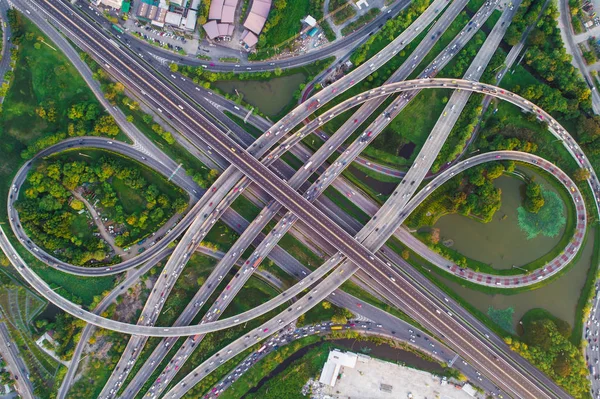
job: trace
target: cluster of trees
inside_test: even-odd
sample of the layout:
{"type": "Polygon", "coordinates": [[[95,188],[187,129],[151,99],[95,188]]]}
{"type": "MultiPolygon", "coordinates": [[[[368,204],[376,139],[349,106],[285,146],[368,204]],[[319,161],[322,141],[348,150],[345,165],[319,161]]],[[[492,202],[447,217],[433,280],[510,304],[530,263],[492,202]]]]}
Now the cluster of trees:
{"type": "Polygon", "coordinates": [[[533,141],[536,135],[534,131],[525,127],[514,125],[508,117],[497,118],[496,116],[492,116],[487,121],[485,127],[481,132],[479,144],[480,148],[484,151],[514,150],[531,153],[535,153],[538,148],[537,144],[533,141]]]}
{"type": "MultiPolygon", "coordinates": [[[[558,17],[558,11],[555,4],[551,3],[544,12],[535,28],[529,36],[528,41],[529,46],[525,56],[525,65],[544,83],[531,85],[524,87],[515,87],[514,91],[536,103],[547,111],[552,112],[560,112],[566,119],[578,118],[582,110],[587,112],[591,107],[591,92],[571,62],[571,57],[565,50],[556,21],[558,17]]],[[[507,42],[512,45],[518,42],[522,33],[527,25],[534,23],[542,8],[543,0],[525,1],[520,5],[523,12],[518,12],[505,37],[507,42]]]]}
{"type": "Polygon", "coordinates": [[[581,114],[577,121],[575,133],[577,137],[577,141],[585,148],[586,152],[592,155],[600,155],[600,117],[595,115],[591,117],[581,114]]]}
{"type": "Polygon", "coordinates": [[[93,190],[99,203],[104,208],[103,215],[110,215],[114,221],[123,225],[125,231],[115,239],[116,244],[122,246],[140,237],[150,225],[154,228],[160,226],[175,212],[183,212],[188,206],[182,195],[173,198],[161,193],[155,185],[151,184],[141,175],[140,171],[113,158],[103,157],[90,164],[79,161],[67,162],[57,159],[45,163],[30,173],[27,179],[28,186],[24,192],[24,199],[17,201],[17,208],[22,222],[32,238],[46,249],[56,252],[66,260],[79,264],[84,264],[91,260],[101,261],[105,259],[108,253],[105,244],[97,238],[82,232],[72,231],[72,224],[76,217],[76,211],[83,209],[83,202],[73,200],[72,191],[85,184],[87,190],[93,190]],[[145,202],[145,209],[127,214],[119,200],[113,184],[113,179],[118,179],[126,186],[140,193],[145,202]]]}
{"type": "MultiPolygon", "coordinates": [[[[155,124],[152,124],[151,129],[169,144],[173,144],[176,142],[174,138],[170,132],[163,129],[162,126],[157,123],[153,123],[155,124]]],[[[152,118],[149,114],[145,114],[143,118],[145,122],[148,119],[152,120],[152,118]]]]}
{"type": "MultiPolygon", "coordinates": [[[[124,94],[124,85],[120,82],[113,82],[111,83],[105,83],[100,86],[102,90],[106,99],[112,104],[116,104],[117,99],[124,94]]],[[[109,79],[107,74],[104,70],[99,68],[94,74],[97,80],[106,82],[109,79]]]]}
{"type": "MultiPolygon", "coordinates": [[[[269,30],[280,23],[286,16],[287,0],[275,0],[272,5],[269,15],[260,36],[257,45],[257,49],[261,49],[267,45],[268,40],[269,36],[268,34],[269,30]]],[[[278,45],[278,42],[273,44],[278,45]]]]}
{"type": "MultiPolygon", "coordinates": [[[[18,201],[16,205],[22,225],[32,239],[46,249],[53,252],[59,257],[74,264],[82,265],[92,260],[103,261],[108,254],[108,249],[102,241],[92,235],[75,233],[70,229],[76,218],[75,213],[67,206],[71,195],[65,185],[61,184],[59,175],[54,174],[54,169],[50,168],[46,173],[35,171],[28,176],[27,182],[29,186],[25,191],[25,198],[18,201]]],[[[66,181],[71,180],[73,176],[67,175],[66,181]]]]}
{"type": "Polygon", "coordinates": [[[526,28],[535,22],[544,4],[544,0],[524,0],[519,7],[519,9],[513,18],[511,23],[506,32],[504,39],[509,45],[514,46],[521,40],[522,35],[526,28]]]}
{"type": "Polygon", "coordinates": [[[528,212],[537,214],[544,205],[545,203],[541,185],[530,180],[526,187],[524,207],[528,212]]]}
{"type": "MultiPolygon", "coordinates": [[[[438,218],[446,214],[455,213],[473,217],[482,222],[488,223],[501,205],[501,190],[494,186],[493,181],[499,177],[505,172],[510,172],[514,170],[514,162],[492,162],[473,167],[456,176],[435,192],[415,210],[407,220],[407,225],[414,228],[434,225],[438,218]]],[[[436,239],[428,239],[431,246],[436,247],[440,237],[436,239]]]]}
{"type": "Polygon", "coordinates": [[[79,341],[79,337],[82,330],[86,323],[83,321],[74,317],[67,313],[61,312],[56,317],[54,322],[50,322],[45,319],[36,320],[35,325],[41,335],[46,331],[53,330],[54,332],[53,338],[55,342],[54,350],[60,359],[67,361],[71,359],[75,348],[75,343],[79,341]]]}
{"type": "Polygon", "coordinates": [[[505,339],[512,349],[520,354],[547,374],[575,398],[582,398],[589,397],[590,382],[587,377],[588,373],[586,365],[579,348],[570,342],[571,330],[568,323],[559,320],[541,319],[526,323],[524,327],[525,332],[522,342],[516,339],[509,338],[505,339]]]}
{"type": "Polygon", "coordinates": [[[458,157],[464,149],[479,120],[479,116],[481,112],[481,96],[477,95],[472,95],[458,118],[447,139],[432,165],[431,171],[435,173],[439,171],[442,166],[458,157]]]}
{"type": "Polygon", "coordinates": [[[333,309],[333,314],[331,317],[331,322],[338,324],[346,324],[348,321],[348,319],[353,317],[353,314],[348,309],[335,306],[335,308],[329,301],[323,301],[321,304],[324,309],[329,310],[333,309]]]}
{"type": "Polygon", "coordinates": [[[430,0],[416,0],[411,2],[407,9],[401,12],[397,17],[390,20],[375,34],[371,36],[368,40],[353,53],[350,59],[354,65],[358,66],[367,60],[372,54],[376,50],[374,44],[376,43],[379,48],[379,42],[387,44],[395,39],[399,33],[403,31],[420,15],[425,11],[431,2],[430,0]]]}
{"type": "Polygon", "coordinates": [[[211,186],[215,182],[219,175],[219,171],[216,169],[210,169],[208,173],[204,173],[198,172],[193,175],[193,180],[200,186],[204,188],[207,188],[211,186]]]}

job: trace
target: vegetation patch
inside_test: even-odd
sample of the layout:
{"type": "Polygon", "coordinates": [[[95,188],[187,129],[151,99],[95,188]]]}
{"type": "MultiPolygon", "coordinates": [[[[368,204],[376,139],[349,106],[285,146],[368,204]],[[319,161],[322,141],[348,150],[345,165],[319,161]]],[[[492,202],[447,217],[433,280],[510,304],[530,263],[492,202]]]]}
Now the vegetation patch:
{"type": "MultiPolygon", "coordinates": [[[[541,235],[549,237],[556,237],[560,232],[561,228],[565,225],[566,221],[564,208],[564,204],[558,194],[550,190],[541,188],[540,195],[543,199],[542,206],[535,212],[529,211],[526,207],[522,206],[517,209],[518,215],[518,222],[519,226],[527,235],[527,239],[531,239],[541,235]]],[[[527,192],[531,192],[530,185],[528,185],[527,192]]]]}
{"type": "Polygon", "coordinates": [[[575,398],[584,398],[589,397],[590,385],[586,363],[581,353],[580,348],[569,341],[571,330],[568,323],[551,317],[529,317],[523,319],[524,334],[521,339],[505,338],[506,342],[510,347],[543,371],[575,398]]]}
{"type": "Polygon", "coordinates": [[[515,334],[513,323],[514,308],[510,307],[503,309],[496,309],[490,305],[487,312],[488,317],[501,328],[507,332],[511,334],[515,334]]]}
{"type": "Polygon", "coordinates": [[[345,36],[353,32],[372,21],[375,17],[381,13],[381,10],[378,8],[371,8],[368,12],[362,15],[342,28],[341,32],[343,36],[345,36]]]}
{"type": "Polygon", "coordinates": [[[22,224],[31,238],[63,260],[79,265],[101,262],[109,262],[113,257],[109,245],[101,238],[96,225],[103,223],[114,238],[114,245],[124,247],[142,239],[162,225],[174,214],[185,211],[187,203],[184,193],[170,184],[153,172],[143,170],[142,166],[114,155],[99,151],[91,153],[94,157],[76,157],[71,153],[45,160],[29,173],[24,195],[16,204],[22,224]],[[92,211],[102,216],[92,217],[92,211]]]}
{"type": "MultiPolygon", "coordinates": [[[[514,170],[514,162],[493,162],[473,167],[455,176],[432,194],[408,217],[406,225],[415,228],[426,226],[433,226],[438,219],[445,214],[456,213],[474,218],[484,223],[489,222],[500,207],[501,191],[494,186],[493,181],[504,173],[514,170]]],[[[431,243],[437,245],[436,240],[429,239],[431,243]]]]}
{"type": "MultiPolygon", "coordinates": [[[[73,125],[73,133],[84,131],[88,134],[99,134],[107,136],[114,133],[114,122],[109,122],[108,117],[76,69],[61,52],[56,50],[46,36],[32,23],[15,10],[9,10],[8,15],[13,35],[11,39],[19,48],[10,56],[16,60],[14,74],[10,88],[4,86],[3,90],[7,90],[0,114],[0,182],[0,208],[6,209],[10,180],[23,162],[22,155],[26,157],[66,137],[70,131],[68,125],[73,125]],[[69,118],[70,110],[74,107],[79,109],[85,107],[86,114],[76,119],[69,118]],[[90,118],[86,115],[90,111],[90,118]]],[[[5,220],[6,214],[3,210],[1,218],[5,220]]]]}
{"type": "Polygon", "coordinates": [[[356,15],[356,10],[352,7],[351,1],[345,0],[330,0],[329,5],[329,13],[335,12],[332,18],[335,25],[339,25],[345,22],[356,15]]]}

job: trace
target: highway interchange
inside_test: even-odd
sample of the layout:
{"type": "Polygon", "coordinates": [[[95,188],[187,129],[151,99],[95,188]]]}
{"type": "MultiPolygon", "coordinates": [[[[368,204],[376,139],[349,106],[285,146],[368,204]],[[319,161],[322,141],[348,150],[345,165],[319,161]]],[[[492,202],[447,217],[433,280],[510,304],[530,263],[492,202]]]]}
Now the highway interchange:
{"type": "MultiPolygon", "coordinates": [[[[155,101],[157,106],[163,107],[161,112],[169,113],[180,124],[180,128],[192,137],[196,133],[189,127],[195,124],[198,128],[205,129],[206,135],[200,137],[235,165],[243,165],[244,173],[251,179],[269,192],[277,201],[310,226],[339,249],[349,258],[358,262],[359,266],[348,264],[339,268],[345,268],[340,272],[332,273],[322,283],[326,289],[319,288],[319,295],[313,295],[313,300],[301,308],[296,308],[283,316],[290,321],[302,313],[311,305],[318,303],[317,299],[326,297],[329,292],[350,276],[351,272],[360,267],[374,278],[373,284],[378,284],[382,292],[392,297],[392,301],[406,305],[405,300],[399,292],[412,292],[408,286],[402,286],[399,282],[404,278],[394,269],[389,267],[386,262],[372,254],[369,250],[372,244],[365,246],[361,245],[333,222],[327,220],[326,216],[312,206],[294,190],[290,181],[286,184],[273,174],[235,143],[222,136],[218,130],[208,122],[199,123],[201,115],[197,112],[175,93],[168,89],[164,90],[165,95],[147,83],[151,77],[146,78],[144,72],[135,62],[127,63],[116,60],[103,50],[101,44],[102,38],[90,30],[85,28],[80,31],[88,37],[97,57],[110,62],[112,71],[118,74],[118,69],[122,66],[139,77],[138,88],[145,91],[150,101],[155,101]],[[198,121],[188,117],[188,113],[198,115],[198,121]],[[163,98],[160,103],[150,94],[153,91],[158,98],[163,98]],[[396,279],[391,279],[392,274],[396,279]]],[[[388,85],[368,93],[363,93],[363,99],[353,98],[337,106],[333,112],[340,111],[346,107],[354,107],[367,99],[376,98],[396,91],[420,88],[441,87],[448,86],[481,92],[488,94],[493,90],[496,96],[516,104],[526,110],[536,112],[550,122],[550,126],[557,135],[565,135],[565,131],[557,123],[541,110],[531,107],[526,100],[487,85],[477,85],[473,82],[458,80],[454,81],[433,79],[410,82],[402,82],[395,85],[388,85]]],[[[528,381],[519,376],[519,372],[508,363],[504,366],[505,353],[499,356],[493,355],[495,360],[477,359],[464,348],[460,348],[465,352],[463,356],[481,367],[482,371],[486,370],[494,370],[505,378],[514,382],[516,386],[511,386],[497,376],[493,376],[501,380],[499,384],[505,388],[507,392],[514,392],[525,397],[550,397],[559,394],[560,390],[554,389],[544,392],[545,388],[528,385],[528,381]],[[497,363],[503,363],[501,368],[497,363]]],[[[426,305],[412,301],[413,309],[421,309],[422,314],[429,313],[431,320],[423,320],[421,324],[430,326],[432,331],[441,333],[443,338],[459,347],[463,345],[476,351],[481,355],[488,356],[488,351],[495,352],[495,348],[489,348],[486,344],[482,344],[480,337],[473,336],[478,341],[474,344],[467,343],[448,326],[454,323],[455,319],[440,311],[444,304],[426,305]]],[[[272,132],[286,131],[303,119],[309,111],[304,105],[291,113],[291,117],[284,118],[282,123],[274,125],[272,132]]],[[[217,191],[223,191],[220,197],[224,203],[220,207],[230,203],[227,192],[234,186],[223,184],[218,186],[217,191]]],[[[203,223],[196,219],[199,229],[189,229],[190,238],[187,243],[193,242],[195,236],[205,233],[203,223]]],[[[339,81],[339,91],[346,89],[356,82],[348,77],[339,81]]],[[[371,67],[368,60],[369,68],[358,69],[349,75],[359,79],[363,78],[371,67]]],[[[324,103],[334,96],[335,91],[333,87],[327,89],[325,95],[316,96],[324,103]]],[[[180,333],[177,328],[170,328],[158,335],[166,336],[189,335],[180,333]],[[178,334],[170,334],[176,330],[178,334]]],[[[69,25],[66,11],[55,15],[62,25],[69,25]]],[[[390,48],[387,52],[382,52],[381,61],[376,60],[380,66],[395,51],[390,48]]],[[[76,310],[75,314],[89,321],[87,312],[76,310]]],[[[52,8],[54,3],[48,3],[50,12],[59,12],[58,8],[52,8]]],[[[278,324],[286,324],[282,316],[282,321],[267,331],[277,330],[278,324]]],[[[305,279],[317,280],[319,275],[310,275],[305,279]]],[[[402,197],[403,193],[399,198],[405,198],[400,208],[407,202],[409,195],[402,197]]],[[[186,250],[180,243],[181,251],[181,256],[185,256],[186,250]]],[[[229,176],[226,171],[221,177],[228,175],[222,180],[228,180],[234,173],[229,176]]],[[[178,267],[180,262],[176,257],[172,263],[178,267]]],[[[202,200],[195,206],[206,207],[202,200]]],[[[337,262],[333,260],[329,270],[333,269],[337,262]]],[[[23,274],[27,274],[27,270],[23,268],[18,268],[23,274]]],[[[592,184],[593,189],[598,187],[596,179],[592,184]]],[[[208,329],[202,330],[198,328],[198,332],[215,331],[208,329]]],[[[417,174],[415,179],[420,180],[424,177],[417,174]]],[[[377,241],[375,237],[368,236],[373,242],[377,241]]],[[[578,192],[573,198],[578,202],[578,192]]],[[[186,242],[187,232],[181,242],[186,242]]],[[[304,300],[308,303],[310,299],[302,298],[299,302],[304,300]]],[[[71,27],[72,31],[77,31],[78,27],[71,27]]],[[[140,334],[142,330],[130,330],[140,334]]],[[[584,158],[579,161],[583,163],[588,161],[584,158]]],[[[337,258],[340,262],[342,258],[340,253],[337,258]]],[[[204,327],[215,324],[208,322],[204,327]]],[[[154,84],[158,86],[162,83],[158,81],[154,84]]],[[[265,334],[255,334],[260,338],[265,334]]],[[[571,148],[573,153],[577,153],[576,149],[571,148]]],[[[434,157],[430,157],[428,161],[432,162],[434,157]]],[[[415,190],[405,188],[406,192],[415,190]]],[[[176,397],[177,393],[172,393],[172,397],[176,397]]],[[[434,144],[441,145],[434,140],[434,144]]],[[[420,315],[415,316],[418,321],[420,315]]],[[[151,327],[156,330],[161,328],[151,327]]],[[[566,146],[569,140],[565,140],[566,146]]],[[[414,168],[416,174],[418,168],[414,168]]],[[[13,258],[18,262],[19,258],[13,258]]],[[[415,291],[415,295],[421,294],[415,291]]],[[[242,341],[240,348],[244,345],[242,341]]]]}

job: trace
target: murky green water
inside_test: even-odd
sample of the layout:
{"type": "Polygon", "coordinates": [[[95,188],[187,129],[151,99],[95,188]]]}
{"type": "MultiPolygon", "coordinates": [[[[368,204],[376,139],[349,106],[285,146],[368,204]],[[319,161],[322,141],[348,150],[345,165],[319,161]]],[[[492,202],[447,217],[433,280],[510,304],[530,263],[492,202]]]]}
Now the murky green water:
{"type": "MultiPolygon", "coordinates": [[[[554,238],[539,236],[527,241],[526,234],[518,227],[517,214],[517,208],[522,204],[522,194],[525,185],[522,181],[514,177],[502,176],[493,183],[502,190],[502,206],[490,223],[484,224],[457,214],[447,215],[439,219],[435,226],[440,229],[442,239],[451,239],[455,242],[452,248],[468,257],[488,264],[497,269],[507,269],[515,265],[519,266],[535,260],[547,253],[559,242],[564,232],[564,226],[558,236],[554,238]]],[[[548,189],[555,190],[548,184],[544,184],[544,179],[536,174],[536,181],[542,184],[548,189]]],[[[531,171],[527,169],[527,175],[534,175],[531,171]]]]}
{"type": "Polygon", "coordinates": [[[293,98],[294,91],[298,89],[300,84],[305,81],[305,75],[301,73],[297,73],[289,76],[275,78],[264,81],[251,80],[245,81],[218,81],[211,84],[215,87],[229,94],[236,94],[236,90],[243,95],[244,101],[254,106],[267,115],[273,116],[280,112],[293,98]]]}
{"type": "MultiPolygon", "coordinates": [[[[538,237],[528,241],[525,235],[518,227],[516,210],[521,204],[523,183],[516,178],[503,176],[496,181],[496,186],[502,189],[502,206],[491,223],[482,224],[459,215],[448,215],[441,218],[435,226],[440,228],[442,237],[454,240],[453,248],[470,257],[489,264],[498,269],[509,268],[514,264],[521,265],[537,259],[551,250],[558,242],[564,230],[556,238],[538,237]]],[[[535,290],[513,295],[490,295],[464,287],[456,283],[441,278],[445,283],[468,302],[486,314],[490,306],[499,309],[513,307],[515,311],[513,320],[516,327],[520,318],[529,310],[540,307],[573,325],[576,307],[580,292],[585,282],[587,272],[591,264],[594,242],[594,230],[591,230],[579,259],[566,274],[557,280],[541,288],[535,290]]],[[[543,178],[538,175],[535,180],[544,184],[543,178]]],[[[545,188],[552,189],[551,185],[545,184],[545,188]]],[[[533,173],[528,169],[528,175],[533,173]]]]}

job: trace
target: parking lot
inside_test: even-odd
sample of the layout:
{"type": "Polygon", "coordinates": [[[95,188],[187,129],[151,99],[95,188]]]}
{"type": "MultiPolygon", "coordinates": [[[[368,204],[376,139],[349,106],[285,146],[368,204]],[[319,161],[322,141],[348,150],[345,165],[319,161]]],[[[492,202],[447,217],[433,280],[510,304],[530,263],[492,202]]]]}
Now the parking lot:
{"type": "Polygon", "coordinates": [[[455,399],[472,399],[473,397],[455,385],[444,381],[439,377],[426,372],[371,358],[366,362],[357,361],[355,368],[343,368],[342,375],[336,382],[334,387],[327,386],[322,392],[332,397],[340,399],[344,398],[367,398],[371,399],[412,398],[417,399],[432,398],[455,399]]]}
{"type": "Polygon", "coordinates": [[[131,19],[125,23],[125,28],[129,30],[130,33],[136,32],[140,34],[143,39],[149,42],[153,42],[174,52],[183,51],[187,54],[195,54],[198,47],[198,40],[194,39],[187,39],[182,36],[178,35],[173,32],[158,29],[150,25],[143,25],[131,19]]]}

